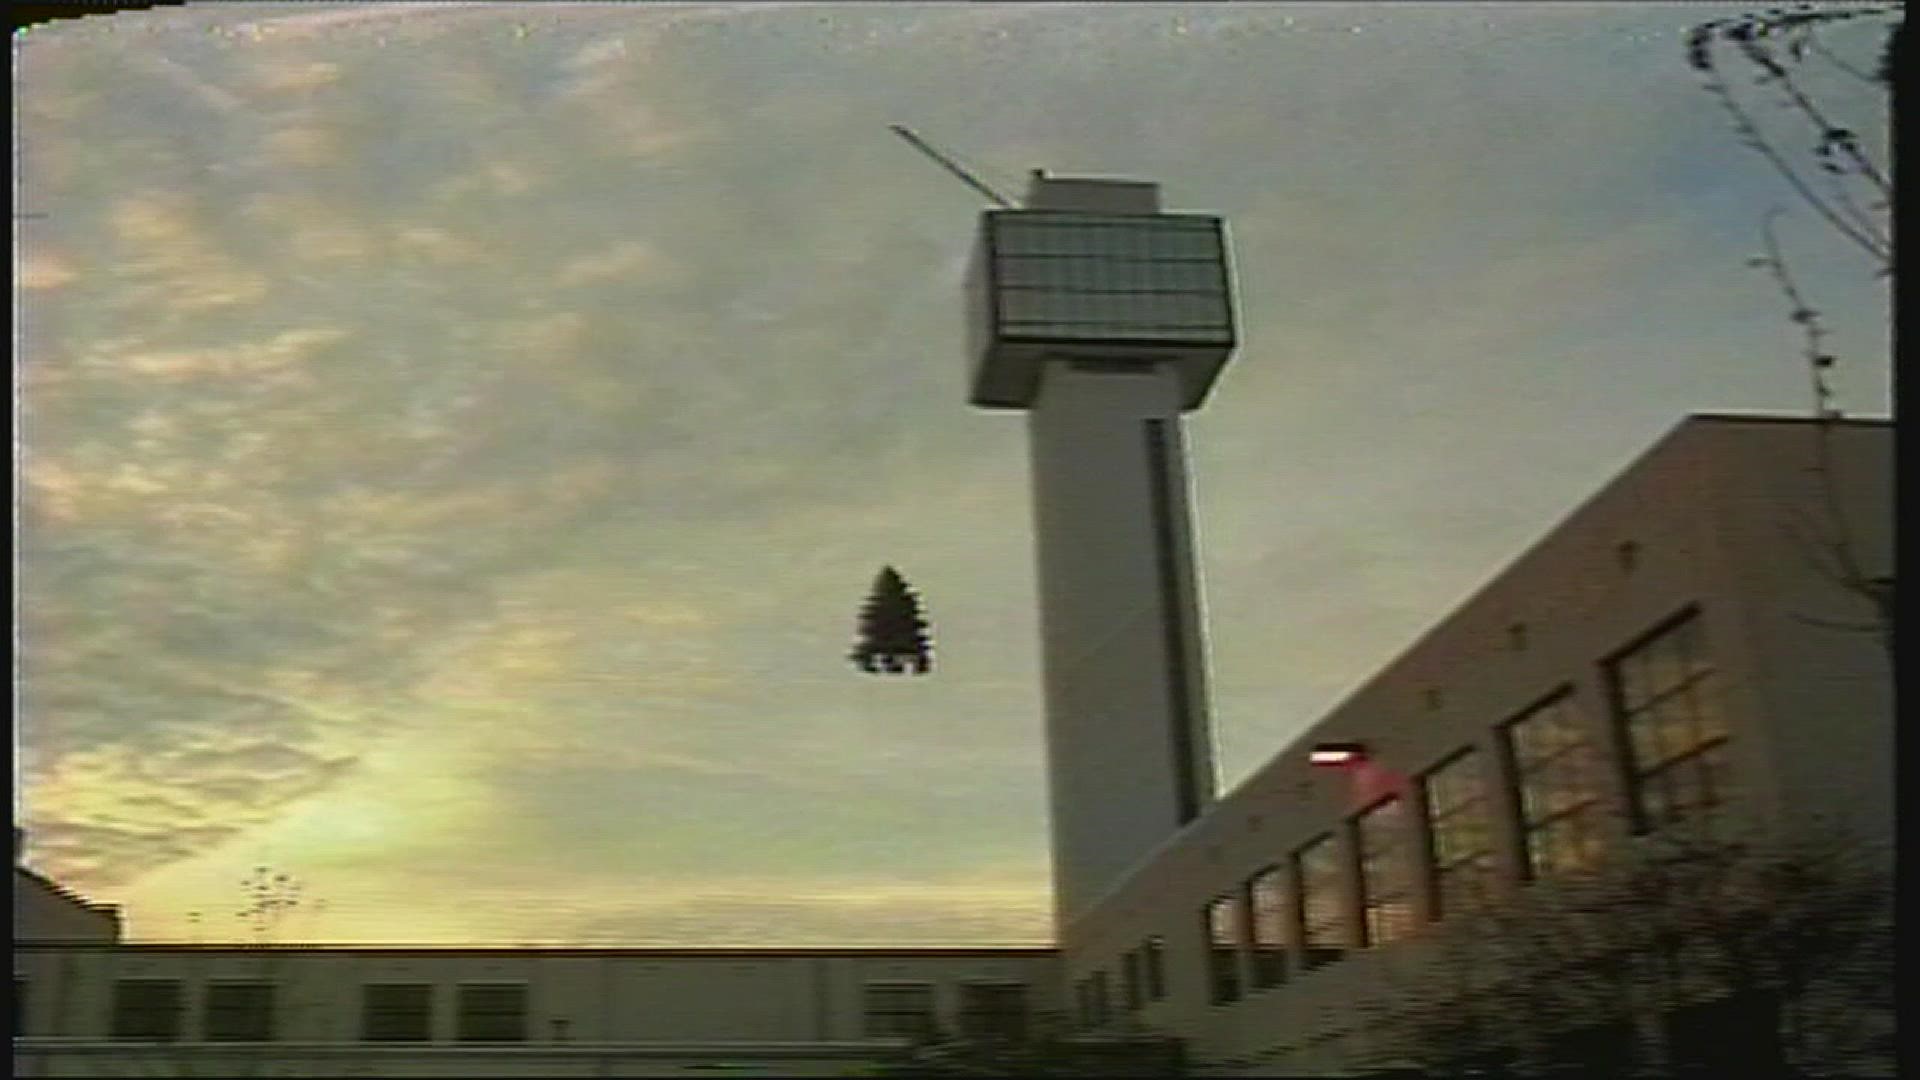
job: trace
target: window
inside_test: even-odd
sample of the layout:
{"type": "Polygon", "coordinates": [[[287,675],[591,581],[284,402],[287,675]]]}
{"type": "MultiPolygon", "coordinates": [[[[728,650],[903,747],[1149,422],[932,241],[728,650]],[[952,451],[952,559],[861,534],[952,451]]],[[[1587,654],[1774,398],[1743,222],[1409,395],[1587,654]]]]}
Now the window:
{"type": "Polygon", "coordinates": [[[1240,906],[1238,896],[1227,895],[1214,898],[1201,912],[1201,929],[1205,940],[1208,965],[1210,1001],[1216,1005],[1236,1001],[1240,996],[1238,961],[1240,930],[1240,906]]]}
{"type": "Polygon", "coordinates": [[[1525,869],[1530,878],[1546,877],[1592,867],[1605,851],[1598,760],[1569,692],[1563,692],[1508,724],[1504,730],[1515,771],[1521,811],[1525,869]]]}
{"type": "Polygon", "coordinates": [[[1434,867],[1434,904],[1438,917],[1478,907],[1490,897],[1493,882],[1492,821],[1477,754],[1470,748],[1453,756],[1430,771],[1423,780],[1434,867]]]}
{"type": "Polygon", "coordinates": [[[1122,958],[1122,980],[1123,1002],[1125,1009],[1130,1012],[1138,1010],[1144,1003],[1140,949],[1136,948],[1125,953],[1122,958]]]}
{"type": "Polygon", "coordinates": [[[935,1021],[933,991],[932,985],[923,983],[875,983],[867,985],[865,999],[866,1031],[870,1037],[904,1037],[913,1039],[930,1037],[934,1031],[935,1021]]]}
{"type": "Polygon", "coordinates": [[[1727,723],[1720,705],[1714,672],[1706,657],[1698,614],[1693,612],[1617,658],[1609,665],[1615,709],[1628,749],[1634,815],[1642,828],[1657,829],[1679,822],[1703,820],[1725,803],[1728,786],[1727,723]]]}
{"type": "Polygon", "coordinates": [[[1308,970],[1340,959],[1344,954],[1347,942],[1344,892],[1341,882],[1341,858],[1334,837],[1328,834],[1300,849],[1295,856],[1295,877],[1300,893],[1299,907],[1301,918],[1302,962],[1308,970]]]}
{"type": "Polygon", "coordinates": [[[1280,866],[1271,866],[1254,875],[1246,885],[1251,935],[1251,983],[1256,988],[1272,987],[1284,981],[1286,965],[1285,920],[1285,884],[1280,866]]]}
{"type": "Polygon", "coordinates": [[[458,987],[458,1015],[457,1040],[463,1042],[521,1042],[526,1040],[527,986],[523,983],[468,983],[458,987]]]}
{"type": "Polygon", "coordinates": [[[1164,944],[1161,938],[1155,936],[1147,939],[1142,950],[1142,966],[1147,996],[1150,1001],[1162,1000],[1166,995],[1164,960],[1164,944]]]}
{"type": "Polygon", "coordinates": [[[12,1030],[17,1037],[31,1034],[27,1029],[26,1022],[27,980],[18,977],[14,978],[14,994],[12,1004],[12,1030]]]}
{"type": "Polygon", "coordinates": [[[261,982],[214,982],[207,985],[203,1017],[204,1037],[209,1041],[269,1041],[273,1040],[274,984],[261,982]]]}
{"type": "Polygon", "coordinates": [[[429,1041],[431,1037],[431,1011],[433,987],[429,984],[369,984],[363,988],[363,1009],[362,1038],[366,1041],[429,1041]]]}
{"type": "Polygon", "coordinates": [[[1095,972],[1091,977],[1090,986],[1091,1009],[1095,1028],[1106,1025],[1111,1018],[1108,979],[1107,973],[1104,969],[1095,972]]]}
{"type": "Polygon", "coordinates": [[[962,1035],[974,1038],[1017,1040],[1025,1035],[1027,1021],[1027,987],[1019,983],[963,983],[961,987],[959,1024],[962,1035]]]}
{"type": "Polygon", "coordinates": [[[998,317],[1005,333],[1095,339],[1112,337],[1214,342],[1230,338],[1232,329],[1223,240],[1214,218],[1148,217],[1031,212],[994,219],[990,243],[998,317]]]}
{"type": "Polygon", "coordinates": [[[1403,800],[1395,796],[1386,798],[1360,814],[1356,821],[1361,877],[1363,943],[1368,946],[1385,945],[1408,935],[1413,925],[1411,906],[1414,884],[1406,809],[1403,800]]]}
{"type": "Polygon", "coordinates": [[[181,1038],[181,1023],[183,1008],[182,986],[178,980],[158,979],[120,979],[115,986],[112,1010],[111,1036],[120,1039],[177,1040],[181,1038]]]}

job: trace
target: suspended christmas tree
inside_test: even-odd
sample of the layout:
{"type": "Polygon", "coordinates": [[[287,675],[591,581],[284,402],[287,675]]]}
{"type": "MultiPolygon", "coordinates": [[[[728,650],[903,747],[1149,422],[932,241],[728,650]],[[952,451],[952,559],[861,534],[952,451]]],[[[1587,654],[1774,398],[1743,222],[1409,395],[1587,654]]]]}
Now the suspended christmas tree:
{"type": "Polygon", "coordinates": [[[927,674],[931,666],[931,647],[927,634],[928,624],[921,611],[919,601],[898,572],[890,565],[884,567],[876,577],[872,590],[859,615],[859,636],[848,658],[867,673],[899,673],[927,674]]]}

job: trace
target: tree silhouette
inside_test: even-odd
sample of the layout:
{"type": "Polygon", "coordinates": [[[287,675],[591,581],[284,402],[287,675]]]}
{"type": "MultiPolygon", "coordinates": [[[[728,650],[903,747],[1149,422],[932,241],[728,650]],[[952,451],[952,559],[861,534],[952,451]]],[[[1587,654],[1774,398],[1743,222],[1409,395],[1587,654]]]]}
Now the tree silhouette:
{"type": "Polygon", "coordinates": [[[895,674],[906,673],[927,674],[931,667],[931,646],[927,636],[928,624],[922,613],[918,599],[898,572],[888,564],[877,575],[870,594],[859,615],[858,639],[848,657],[864,672],[895,674]]]}
{"type": "MultiPolygon", "coordinates": [[[[1694,26],[1686,37],[1686,62],[1728,116],[1742,145],[1756,152],[1832,231],[1865,257],[1877,278],[1893,276],[1897,254],[1892,220],[1894,179],[1887,152],[1840,117],[1844,94],[1821,100],[1808,76],[1815,65],[1868,88],[1877,123],[1884,123],[1894,107],[1895,72],[1904,68],[1904,5],[1823,6],[1804,4],[1718,18],[1694,26]],[[1850,25],[1875,25],[1879,39],[1876,57],[1845,56],[1821,37],[1823,32],[1850,25]],[[1758,95],[1770,95],[1795,138],[1807,140],[1798,148],[1761,122],[1758,95]]],[[[1842,417],[1829,380],[1838,359],[1829,351],[1824,317],[1793,272],[1773,226],[1782,209],[1772,206],[1761,219],[1764,253],[1748,259],[1749,266],[1769,272],[1787,307],[1787,319],[1798,329],[1811,383],[1816,426],[1813,470],[1821,484],[1821,505],[1788,526],[1822,575],[1861,602],[1867,621],[1842,622],[1799,616],[1801,621],[1834,629],[1877,633],[1892,661],[1894,578],[1891,568],[1870,566],[1840,506],[1832,445],[1834,423],[1842,417]]]]}
{"type": "Polygon", "coordinates": [[[1625,1075],[1658,1067],[1660,1075],[1890,1076],[1894,1023],[1891,855],[1869,839],[1829,826],[1791,837],[1650,835],[1627,857],[1582,878],[1529,885],[1526,894],[1479,912],[1456,915],[1429,933],[1423,958],[1389,973],[1361,1009],[1368,1019],[1362,1074],[1468,1075],[1625,1075]]]}

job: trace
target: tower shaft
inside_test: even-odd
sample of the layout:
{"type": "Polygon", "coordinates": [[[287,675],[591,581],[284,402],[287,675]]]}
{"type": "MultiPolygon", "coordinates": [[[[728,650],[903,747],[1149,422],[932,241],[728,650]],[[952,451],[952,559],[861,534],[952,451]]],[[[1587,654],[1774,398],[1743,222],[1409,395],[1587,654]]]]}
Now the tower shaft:
{"type": "Polygon", "coordinates": [[[1180,380],[1169,364],[1110,365],[1085,360],[1045,366],[1029,423],[1050,791],[1056,917],[1064,923],[1213,801],[1216,785],[1207,713],[1202,630],[1194,569],[1187,479],[1183,451],[1180,380]]]}

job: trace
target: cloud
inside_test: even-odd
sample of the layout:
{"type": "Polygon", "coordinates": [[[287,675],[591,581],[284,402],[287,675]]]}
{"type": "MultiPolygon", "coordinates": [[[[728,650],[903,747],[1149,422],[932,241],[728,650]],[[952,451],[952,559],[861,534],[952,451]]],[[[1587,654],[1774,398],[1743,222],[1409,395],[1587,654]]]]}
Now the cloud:
{"type": "Polygon", "coordinates": [[[74,282],[80,275],[67,258],[57,253],[49,252],[23,254],[21,263],[16,270],[16,285],[20,288],[30,290],[56,289],[74,282]]]}
{"type": "Polygon", "coordinates": [[[636,240],[619,240],[598,252],[580,255],[563,264],[556,276],[556,283],[563,287],[571,287],[610,279],[654,277],[667,272],[668,268],[661,256],[647,242],[636,240]]]}

